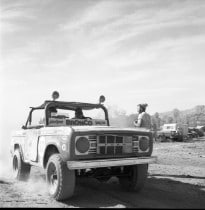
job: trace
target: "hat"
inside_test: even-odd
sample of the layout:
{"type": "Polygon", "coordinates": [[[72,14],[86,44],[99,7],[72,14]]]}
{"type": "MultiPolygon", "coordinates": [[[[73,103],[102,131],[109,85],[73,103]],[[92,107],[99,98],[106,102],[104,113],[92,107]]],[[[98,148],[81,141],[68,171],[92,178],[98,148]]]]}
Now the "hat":
{"type": "Polygon", "coordinates": [[[144,108],[145,108],[149,105],[145,103],[143,104],[137,104],[140,106],[144,108]]]}

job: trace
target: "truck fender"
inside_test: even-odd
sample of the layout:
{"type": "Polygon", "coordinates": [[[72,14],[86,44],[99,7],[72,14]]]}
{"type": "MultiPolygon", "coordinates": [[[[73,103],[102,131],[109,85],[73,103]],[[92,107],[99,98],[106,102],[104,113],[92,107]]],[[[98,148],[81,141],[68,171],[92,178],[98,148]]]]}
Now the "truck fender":
{"type": "Polygon", "coordinates": [[[57,154],[60,153],[57,144],[54,143],[46,145],[44,152],[43,157],[41,160],[41,165],[45,168],[50,156],[53,154],[57,154]]]}
{"type": "Polygon", "coordinates": [[[23,152],[22,145],[18,144],[20,143],[15,143],[13,148],[12,155],[13,155],[15,150],[19,149],[20,153],[21,156],[23,161],[25,160],[23,152]]]}

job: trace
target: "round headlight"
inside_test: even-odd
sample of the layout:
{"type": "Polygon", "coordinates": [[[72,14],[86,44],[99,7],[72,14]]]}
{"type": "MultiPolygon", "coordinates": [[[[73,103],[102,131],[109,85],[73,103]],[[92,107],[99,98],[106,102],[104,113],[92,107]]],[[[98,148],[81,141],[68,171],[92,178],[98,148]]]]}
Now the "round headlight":
{"type": "Polygon", "coordinates": [[[139,143],[139,147],[141,151],[146,151],[148,149],[149,145],[149,139],[146,137],[141,137],[139,143]]]}
{"type": "Polygon", "coordinates": [[[77,149],[79,153],[86,153],[89,149],[90,145],[88,139],[85,137],[81,137],[77,139],[76,144],[76,149],[77,149]]]}

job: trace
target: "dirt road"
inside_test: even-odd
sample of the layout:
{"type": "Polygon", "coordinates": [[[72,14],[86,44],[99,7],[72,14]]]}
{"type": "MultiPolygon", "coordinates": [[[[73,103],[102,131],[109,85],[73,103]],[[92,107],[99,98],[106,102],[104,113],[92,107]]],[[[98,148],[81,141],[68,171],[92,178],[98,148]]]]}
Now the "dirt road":
{"type": "Polygon", "coordinates": [[[153,155],[158,155],[158,162],[149,166],[149,174],[146,185],[140,193],[128,192],[124,192],[120,187],[116,178],[113,178],[106,183],[99,183],[97,180],[91,179],[78,180],[75,193],[72,198],[64,202],[57,202],[50,198],[47,193],[45,181],[43,173],[35,168],[32,169],[30,179],[27,183],[21,182],[17,182],[9,178],[9,174],[7,177],[0,177],[0,207],[84,207],[99,208],[97,207],[130,208],[205,208],[205,138],[194,140],[187,142],[173,142],[155,143],[153,155]]]}

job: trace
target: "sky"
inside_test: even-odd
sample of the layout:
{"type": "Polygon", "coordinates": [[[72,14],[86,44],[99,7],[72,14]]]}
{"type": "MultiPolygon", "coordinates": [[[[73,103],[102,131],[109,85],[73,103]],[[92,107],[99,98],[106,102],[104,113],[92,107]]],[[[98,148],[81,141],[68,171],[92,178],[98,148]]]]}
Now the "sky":
{"type": "Polygon", "coordinates": [[[197,105],[204,105],[205,75],[205,1],[201,0],[186,1],[182,0],[66,0],[0,0],[0,87],[1,103],[0,108],[1,122],[1,128],[13,124],[20,127],[26,120],[30,106],[38,106],[45,100],[51,99],[51,95],[54,90],[59,91],[61,101],[98,102],[99,95],[104,95],[106,99],[105,106],[116,106],[126,111],[127,114],[136,113],[138,103],[148,103],[147,113],[170,111],[176,108],[182,110],[192,108],[197,105]]]}

